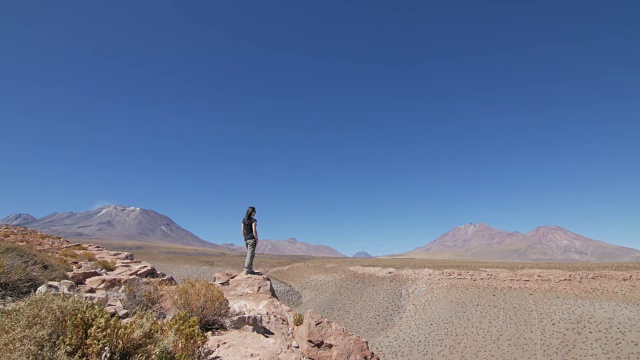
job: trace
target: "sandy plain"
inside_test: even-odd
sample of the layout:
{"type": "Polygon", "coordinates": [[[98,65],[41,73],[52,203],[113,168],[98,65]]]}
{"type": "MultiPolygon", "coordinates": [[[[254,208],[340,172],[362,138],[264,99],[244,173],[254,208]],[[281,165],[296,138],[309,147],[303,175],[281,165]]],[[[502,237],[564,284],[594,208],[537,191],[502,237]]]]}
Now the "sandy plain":
{"type": "MultiPolygon", "coordinates": [[[[301,313],[312,309],[367,339],[372,349],[383,359],[640,359],[640,263],[601,264],[581,263],[500,263],[405,259],[354,259],[256,255],[256,268],[271,276],[279,300],[301,313]]],[[[241,271],[244,255],[189,247],[121,244],[117,246],[105,243],[110,249],[131,251],[138,259],[150,262],[159,270],[173,275],[179,281],[187,277],[209,279],[217,271],[241,271]]]]}

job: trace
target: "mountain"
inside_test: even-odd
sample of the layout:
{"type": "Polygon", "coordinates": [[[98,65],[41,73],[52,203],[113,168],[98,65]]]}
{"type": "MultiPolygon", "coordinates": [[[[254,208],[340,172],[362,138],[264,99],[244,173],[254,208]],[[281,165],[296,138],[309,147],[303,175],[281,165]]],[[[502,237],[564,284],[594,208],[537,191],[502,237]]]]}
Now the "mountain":
{"type": "Polygon", "coordinates": [[[4,225],[21,226],[26,223],[36,220],[36,218],[31,215],[27,214],[13,214],[1,220],[0,221],[0,225],[4,225]]]}
{"type": "Polygon", "coordinates": [[[412,257],[442,259],[517,261],[582,261],[605,262],[640,261],[640,250],[618,246],[587,238],[569,231],[558,226],[547,226],[539,227],[526,234],[495,229],[484,223],[478,223],[456,227],[426,245],[407,252],[391,256],[398,257],[412,257]]]}
{"type": "MultiPolygon", "coordinates": [[[[339,257],[346,257],[336,250],[328,246],[322,245],[316,245],[298,241],[295,239],[291,238],[286,240],[259,240],[258,245],[255,252],[260,254],[283,255],[301,255],[316,256],[339,257]]],[[[232,244],[224,244],[220,245],[228,250],[245,252],[246,248],[243,246],[239,246],[232,244]]]]}
{"type": "Polygon", "coordinates": [[[224,243],[224,244],[219,245],[228,250],[242,252],[246,251],[246,249],[245,247],[236,245],[232,243],[224,243]]]}
{"type": "Polygon", "coordinates": [[[201,239],[190,232],[182,228],[166,216],[150,210],[133,207],[127,207],[115,205],[111,205],[85,212],[76,213],[72,212],[55,213],[36,219],[29,215],[15,214],[1,220],[14,221],[21,219],[34,218],[29,221],[19,223],[32,229],[41,231],[68,238],[98,239],[105,240],[134,240],[150,242],[163,242],[201,247],[222,248],[218,245],[210,243],[201,239]]]}
{"type": "Polygon", "coordinates": [[[286,240],[260,240],[256,249],[256,252],[264,254],[285,255],[304,255],[317,256],[340,257],[346,257],[336,250],[328,246],[322,245],[316,245],[297,241],[296,239],[291,238],[286,240]]]}
{"type": "Polygon", "coordinates": [[[365,251],[360,251],[358,252],[351,257],[355,258],[370,258],[374,257],[365,251]]]}

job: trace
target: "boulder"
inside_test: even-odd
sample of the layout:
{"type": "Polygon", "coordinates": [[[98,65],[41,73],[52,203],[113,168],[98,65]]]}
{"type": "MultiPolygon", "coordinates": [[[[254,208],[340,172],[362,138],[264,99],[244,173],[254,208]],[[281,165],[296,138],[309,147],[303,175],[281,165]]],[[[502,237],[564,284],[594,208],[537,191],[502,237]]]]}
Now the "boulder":
{"type": "Polygon", "coordinates": [[[213,277],[212,282],[216,284],[227,285],[230,280],[235,278],[238,274],[239,273],[227,272],[220,272],[222,273],[217,273],[213,275],[213,277]]]}
{"type": "Polygon", "coordinates": [[[62,280],[58,283],[60,284],[60,289],[63,294],[72,294],[76,292],[77,287],[75,282],[67,280],[62,280]]]}
{"type": "Polygon", "coordinates": [[[74,282],[75,284],[79,285],[84,284],[86,280],[93,277],[102,275],[102,274],[95,270],[74,270],[76,271],[68,272],[67,274],[70,280],[74,282]]]}
{"type": "Polygon", "coordinates": [[[50,281],[45,284],[42,285],[36,290],[36,294],[40,294],[49,293],[59,294],[61,291],[59,282],[50,281]]]}
{"type": "Polygon", "coordinates": [[[94,290],[105,281],[106,276],[102,275],[101,276],[97,276],[93,277],[90,278],[85,281],[85,285],[87,290],[93,289],[94,290]]]}
{"type": "Polygon", "coordinates": [[[124,276],[104,275],[90,278],[86,280],[85,284],[87,289],[104,290],[109,290],[121,287],[125,285],[132,284],[136,282],[138,278],[134,276],[124,276]]]}
{"type": "Polygon", "coordinates": [[[300,354],[300,350],[289,347],[290,343],[280,341],[278,338],[272,338],[253,332],[246,332],[234,330],[217,336],[211,336],[205,346],[205,352],[211,354],[206,358],[211,359],[233,359],[242,360],[249,359],[272,360],[299,360],[303,358],[300,354]]]}
{"type": "Polygon", "coordinates": [[[345,359],[380,360],[369,348],[367,341],[350,332],[345,328],[328,320],[315,312],[309,310],[305,315],[303,324],[295,328],[293,335],[303,354],[307,357],[319,360],[345,359]]]}
{"type": "Polygon", "coordinates": [[[111,274],[115,275],[126,276],[135,276],[143,278],[150,277],[157,277],[157,271],[153,266],[148,263],[139,261],[125,261],[117,263],[116,268],[111,274]]]}
{"type": "Polygon", "coordinates": [[[106,291],[102,290],[95,293],[84,293],[83,295],[83,299],[87,301],[91,301],[93,303],[97,305],[104,306],[108,303],[110,298],[109,297],[106,291]]]}

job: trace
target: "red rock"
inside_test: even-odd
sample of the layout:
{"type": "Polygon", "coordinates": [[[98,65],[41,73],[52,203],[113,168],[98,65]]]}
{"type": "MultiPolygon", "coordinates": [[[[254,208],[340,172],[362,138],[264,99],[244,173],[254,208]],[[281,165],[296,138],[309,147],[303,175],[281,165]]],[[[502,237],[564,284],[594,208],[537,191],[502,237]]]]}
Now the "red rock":
{"type": "Polygon", "coordinates": [[[90,279],[85,280],[85,284],[86,288],[93,289],[95,289],[105,281],[105,276],[103,275],[104,276],[99,276],[88,278],[90,279]]]}
{"type": "Polygon", "coordinates": [[[95,270],[74,270],[76,271],[68,272],[67,274],[70,280],[79,285],[85,283],[86,279],[88,279],[97,276],[101,276],[102,274],[95,270]]]}
{"type": "Polygon", "coordinates": [[[212,282],[218,284],[227,284],[230,280],[235,278],[238,274],[237,273],[229,272],[223,272],[221,273],[217,273],[213,275],[212,282]]]}
{"type": "Polygon", "coordinates": [[[294,333],[294,337],[299,345],[302,352],[306,357],[312,358],[317,360],[328,359],[361,359],[366,360],[373,359],[380,360],[369,348],[367,341],[354,334],[349,332],[346,328],[329,321],[320,315],[310,310],[305,315],[303,324],[295,328],[294,333]]]}

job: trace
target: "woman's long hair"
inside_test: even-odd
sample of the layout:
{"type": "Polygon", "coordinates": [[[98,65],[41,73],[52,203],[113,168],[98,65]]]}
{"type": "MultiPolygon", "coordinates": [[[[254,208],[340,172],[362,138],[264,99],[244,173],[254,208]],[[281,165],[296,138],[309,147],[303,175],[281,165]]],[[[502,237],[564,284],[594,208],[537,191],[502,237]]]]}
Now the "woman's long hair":
{"type": "Polygon", "coordinates": [[[249,223],[253,213],[256,210],[255,207],[251,206],[247,209],[245,216],[243,220],[243,224],[247,224],[249,223]]]}

